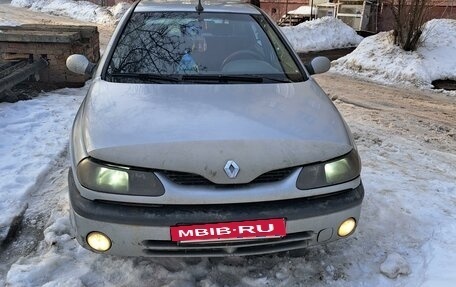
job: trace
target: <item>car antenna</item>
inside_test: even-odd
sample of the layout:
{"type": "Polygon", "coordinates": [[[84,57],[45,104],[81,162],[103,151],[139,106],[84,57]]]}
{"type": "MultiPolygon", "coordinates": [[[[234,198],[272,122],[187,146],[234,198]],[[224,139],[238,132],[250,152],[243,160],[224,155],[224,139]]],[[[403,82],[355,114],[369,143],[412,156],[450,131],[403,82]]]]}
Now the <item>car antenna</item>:
{"type": "Polygon", "coordinates": [[[204,8],[201,3],[201,0],[198,0],[198,4],[195,8],[198,13],[200,13],[204,11],[204,8]]]}

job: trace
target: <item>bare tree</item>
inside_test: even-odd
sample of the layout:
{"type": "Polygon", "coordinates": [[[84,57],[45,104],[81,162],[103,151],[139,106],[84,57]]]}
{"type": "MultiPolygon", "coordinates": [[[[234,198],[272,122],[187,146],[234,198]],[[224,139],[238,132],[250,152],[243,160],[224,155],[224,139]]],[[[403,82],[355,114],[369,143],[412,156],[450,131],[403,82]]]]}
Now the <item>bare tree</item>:
{"type": "Polygon", "coordinates": [[[394,19],[394,42],[406,51],[415,51],[419,43],[420,37],[423,31],[423,26],[428,16],[431,0],[390,0],[391,9],[394,19]]]}
{"type": "Polygon", "coordinates": [[[146,16],[139,14],[133,16],[119,40],[108,69],[108,74],[127,73],[164,74],[174,74],[182,57],[187,51],[191,49],[192,45],[188,38],[185,34],[188,29],[192,28],[191,23],[183,23],[185,15],[183,14],[179,17],[175,17],[175,22],[168,22],[161,20],[161,17],[167,19],[165,13],[162,13],[154,15],[146,16]]]}

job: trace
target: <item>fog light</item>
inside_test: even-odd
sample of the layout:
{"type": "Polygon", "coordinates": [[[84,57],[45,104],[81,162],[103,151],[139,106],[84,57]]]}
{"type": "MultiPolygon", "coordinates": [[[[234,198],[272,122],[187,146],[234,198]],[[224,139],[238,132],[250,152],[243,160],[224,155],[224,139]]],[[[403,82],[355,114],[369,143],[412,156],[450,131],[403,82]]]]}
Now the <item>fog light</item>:
{"type": "Polygon", "coordinates": [[[349,235],[355,230],[356,224],[356,220],[353,218],[348,218],[341,224],[338,230],[338,235],[341,237],[345,237],[349,235]]]}
{"type": "Polygon", "coordinates": [[[87,235],[87,242],[90,247],[95,250],[100,252],[104,252],[110,249],[111,247],[111,241],[108,236],[100,232],[92,232],[87,235]]]}

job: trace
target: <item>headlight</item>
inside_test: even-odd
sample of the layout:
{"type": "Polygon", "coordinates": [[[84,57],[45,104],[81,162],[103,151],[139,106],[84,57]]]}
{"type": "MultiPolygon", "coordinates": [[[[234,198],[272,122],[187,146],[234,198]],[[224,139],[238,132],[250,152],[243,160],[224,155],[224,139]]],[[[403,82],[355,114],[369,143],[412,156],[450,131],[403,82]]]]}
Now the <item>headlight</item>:
{"type": "Polygon", "coordinates": [[[353,233],[355,229],[357,224],[355,219],[351,217],[342,222],[338,229],[338,235],[341,237],[345,237],[353,233]]]}
{"type": "Polygon", "coordinates": [[[309,189],[322,187],[346,182],[356,178],[360,175],[361,169],[361,163],[357,152],[354,148],[350,153],[338,159],[328,162],[305,166],[302,168],[297,181],[297,188],[302,189],[309,189]]]}
{"type": "Polygon", "coordinates": [[[106,235],[100,232],[95,231],[90,233],[86,236],[86,240],[89,246],[95,250],[100,252],[104,252],[109,250],[111,248],[112,244],[111,239],[106,235]]]}
{"type": "Polygon", "coordinates": [[[95,191],[120,194],[132,195],[155,196],[159,196],[164,194],[164,187],[153,172],[106,164],[87,158],[78,163],[77,172],[78,178],[82,186],[95,191]]]}

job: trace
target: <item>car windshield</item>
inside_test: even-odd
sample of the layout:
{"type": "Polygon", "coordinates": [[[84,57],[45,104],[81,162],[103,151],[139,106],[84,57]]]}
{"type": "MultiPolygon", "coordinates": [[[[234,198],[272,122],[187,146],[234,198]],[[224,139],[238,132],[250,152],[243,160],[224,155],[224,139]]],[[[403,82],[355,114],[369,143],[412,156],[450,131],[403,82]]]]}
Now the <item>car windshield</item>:
{"type": "Polygon", "coordinates": [[[116,82],[133,82],[180,83],[184,82],[197,83],[258,83],[297,82],[305,80],[294,59],[279,37],[262,15],[218,13],[173,12],[137,12],[132,15],[117,43],[106,72],[106,80],[116,82]]]}

